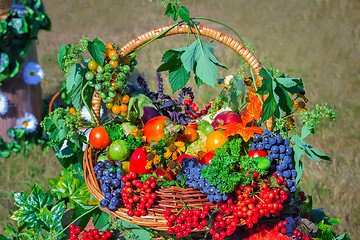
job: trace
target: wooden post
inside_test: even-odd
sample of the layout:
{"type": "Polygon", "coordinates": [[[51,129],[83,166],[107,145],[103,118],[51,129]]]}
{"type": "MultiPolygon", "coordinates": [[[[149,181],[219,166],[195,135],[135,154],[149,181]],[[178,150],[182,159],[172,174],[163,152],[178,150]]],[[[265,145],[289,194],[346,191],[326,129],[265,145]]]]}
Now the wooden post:
{"type": "MultiPolygon", "coordinates": [[[[36,44],[33,40],[29,52],[25,55],[26,60],[25,61],[20,68],[19,72],[17,74],[14,78],[9,78],[3,81],[0,87],[0,93],[2,93],[8,98],[9,108],[6,114],[0,117],[0,135],[6,143],[11,140],[7,135],[8,129],[14,127],[17,119],[24,116],[26,112],[33,114],[37,119],[40,124],[42,119],[43,107],[42,101],[41,88],[40,84],[34,85],[30,85],[25,83],[23,77],[23,69],[27,62],[31,61],[38,62],[36,44]]],[[[12,1],[6,0],[0,0],[0,17],[2,18],[4,15],[4,9],[8,9],[5,15],[5,19],[10,8],[12,1]],[[8,6],[4,3],[9,3],[10,1],[10,6],[8,6]]]]}

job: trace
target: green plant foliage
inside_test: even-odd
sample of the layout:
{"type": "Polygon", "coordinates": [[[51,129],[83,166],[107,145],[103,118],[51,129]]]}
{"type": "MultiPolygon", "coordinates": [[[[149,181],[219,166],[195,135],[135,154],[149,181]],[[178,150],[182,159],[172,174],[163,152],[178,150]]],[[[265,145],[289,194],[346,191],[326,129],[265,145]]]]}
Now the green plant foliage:
{"type": "Polygon", "coordinates": [[[52,206],[53,196],[49,191],[45,193],[42,192],[42,188],[36,184],[34,184],[29,195],[24,192],[14,194],[15,203],[14,204],[20,208],[11,216],[12,219],[17,221],[18,225],[26,223],[28,228],[38,229],[42,229],[43,225],[43,217],[44,217],[41,213],[44,209],[52,206]]]}
{"type": "Polygon", "coordinates": [[[44,6],[41,0],[24,1],[24,0],[20,2],[25,5],[26,11],[15,9],[10,11],[6,20],[0,21],[0,86],[2,81],[9,77],[13,77],[18,73],[20,65],[25,61],[24,54],[27,53],[31,44],[32,40],[37,39],[38,32],[42,29],[50,31],[51,25],[50,17],[45,13],[44,6]]]}
{"type": "Polygon", "coordinates": [[[67,199],[70,205],[70,208],[75,208],[77,204],[81,206],[94,206],[99,204],[97,200],[92,196],[87,187],[85,182],[79,180],[74,177],[73,172],[71,167],[61,171],[62,178],[56,178],[50,179],[50,183],[52,188],[53,193],[57,200],[67,199]]]}

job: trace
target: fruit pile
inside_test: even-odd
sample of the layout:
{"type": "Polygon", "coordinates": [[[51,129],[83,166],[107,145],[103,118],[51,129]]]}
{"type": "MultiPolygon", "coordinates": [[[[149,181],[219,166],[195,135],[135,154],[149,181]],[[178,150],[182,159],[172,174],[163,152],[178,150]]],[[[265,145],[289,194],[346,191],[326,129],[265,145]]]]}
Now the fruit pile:
{"type": "MultiPolygon", "coordinates": [[[[287,238],[310,237],[305,233],[298,232],[295,222],[299,220],[299,214],[306,199],[298,186],[300,173],[295,168],[296,164],[293,146],[294,142],[288,133],[294,125],[282,124],[275,132],[265,128],[262,120],[264,107],[268,108],[264,97],[256,92],[261,86],[260,82],[249,78],[227,77],[221,84],[223,89],[219,96],[214,99],[201,110],[195,102],[195,97],[191,87],[181,87],[177,99],[164,93],[163,77],[157,73],[157,91],[153,92],[148,87],[147,80],[141,76],[136,79],[136,83],[129,84],[129,76],[137,62],[134,53],[125,58],[110,42],[106,47],[104,66],[99,66],[93,61],[88,62],[86,78],[113,114],[111,117],[102,121],[102,126],[93,127],[88,138],[96,163],[93,169],[103,195],[99,205],[112,211],[120,210],[129,217],[151,218],[150,212],[155,211],[158,217],[159,212],[166,221],[167,233],[178,238],[190,236],[192,232],[208,230],[214,239],[223,239],[228,236],[239,235],[247,237],[261,233],[277,234],[287,238]],[[183,204],[182,210],[167,208],[158,192],[170,187],[185,189],[192,189],[205,198],[198,204],[187,204],[179,197],[183,204]],[[245,93],[226,100],[225,96],[232,96],[235,87],[240,86],[252,85],[245,98],[245,93]],[[246,99],[241,105],[241,99],[246,99]]],[[[288,91],[303,91],[303,83],[293,82],[294,88],[288,91]]],[[[300,109],[294,104],[293,114],[300,109]]]]}

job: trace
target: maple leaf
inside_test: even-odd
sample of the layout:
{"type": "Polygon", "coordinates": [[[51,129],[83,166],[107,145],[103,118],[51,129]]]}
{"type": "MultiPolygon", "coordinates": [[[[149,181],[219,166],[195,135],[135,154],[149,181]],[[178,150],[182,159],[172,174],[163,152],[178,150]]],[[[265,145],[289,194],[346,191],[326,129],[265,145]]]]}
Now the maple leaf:
{"type": "Polygon", "coordinates": [[[246,123],[241,123],[231,122],[219,127],[221,129],[226,129],[222,132],[225,136],[229,136],[239,134],[243,139],[243,140],[247,142],[250,138],[251,137],[253,137],[255,133],[262,134],[262,129],[258,127],[246,127],[246,123]]]}
{"type": "Polygon", "coordinates": [[[260,116],[262,112],[262,104],[259,98],[258,97],[254,97],[247,106],[246,110],[246,114],[241,116],[243,123],[248,123],[254,120],[260,120],[260,116]]]}

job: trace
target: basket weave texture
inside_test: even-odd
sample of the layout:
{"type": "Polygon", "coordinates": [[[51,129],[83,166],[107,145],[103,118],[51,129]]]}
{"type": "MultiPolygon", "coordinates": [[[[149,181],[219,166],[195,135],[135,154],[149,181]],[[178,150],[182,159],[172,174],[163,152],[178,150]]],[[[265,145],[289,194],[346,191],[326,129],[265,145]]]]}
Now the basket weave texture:
{"type": "MultiPolygon", "coordinates": [[[[191,206],[200,206],[209,205],[211,209],[215,209],[216,205],[208,201],[206,195],[197,190],[190,188],[185,189],[178,187],[170,187],[165,189],[161,188],[156,191],[157,196],[153,205],[148,211],[147,216],[135,217],[137,216],[128,217],[126,208],[120,208],[115,211],[111,211],[115,216],[124,221],[143,226],[149,227],[156,231],[167,231],[165,216],[163,214],[166,209],[170,209],[173,213],[177,213],[180,209],[184,207],[182,201],[191,206]]],[[[252,69],[255,75],[257,80],[261,82],[262,78],[259,74],[261,67],[259,62],[254,55],[239,42],[231,37],[219,31],[203,26],[198,26],[199,34],[216,40],[231,48],[243,58],[249,65],[252,69]]],[[[183,24],[169,30],[169,26],[165,26],[145,33],[135,38],[123,46],[120,51],[124,57],[137,48],[158,36],[161,32],[166,32],[162,37],[178,34],[186,34],[191,31],[193,33],[197,31],[185,24],[183,24]]],[[[85,181],[89,190],[96,199],[101,200],[105,197],[101,192],[99,184],[95,176],[93,169],[95,163],[96,155],[88,144],[83,159],[84,173],[85,181]]],[[[100,126],[100,114],[101,102],[100,91],[95,91],[92,100],[92,109],[97,122],[100,126]]],[[[272,123],[271,119],[265,123],[266,128],[271,129],[272,123]]],[[[190,234],[200,234],[207,230],[205,227],[203,231],[195,231],[190,234]]],[[[246,225],[245,220],[241,219],[239,225],[246,225]]]]}

